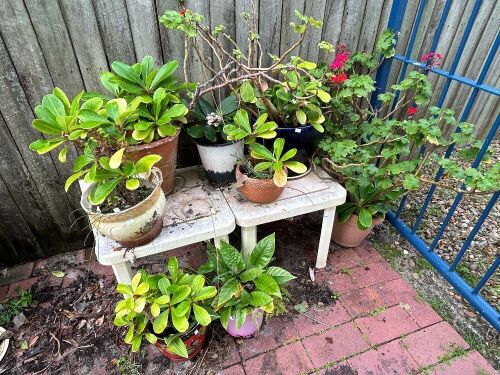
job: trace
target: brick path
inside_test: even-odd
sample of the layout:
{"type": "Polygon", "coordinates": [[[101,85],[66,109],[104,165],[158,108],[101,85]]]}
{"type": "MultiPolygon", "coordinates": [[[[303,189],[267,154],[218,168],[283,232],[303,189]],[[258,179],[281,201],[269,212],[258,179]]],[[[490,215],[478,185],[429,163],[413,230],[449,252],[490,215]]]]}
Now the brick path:
{"type": "MultiPolygon", "coordinates": [[[[221,374],[247,374],[303,374],[316,372],[324,375],[345,374],[403,374],[414,373],[447,374],[498,374],[477,351],[471,348],[450,325],[441,318],[390,266],[378,253],[366,244],[357,248],[337,250],[330,254],[329,260],[332,270],[317,273],[317,282],[326,284],[334,292],[340,294],[339,301],[334,305],[322,308],[312,308],[303,315],[296,314],[294,319],[276,317],[269,320],[255,338],[243,340],[235,340],[228,336],[229,354],[225,361],[221,374]]],[[[44,260],[10,268],[5,276],[0,276],[0,300],[14,294],[17,287],[28,288],[38,282],[37,269],[44,266],[44,260]]],[[[99,265],[94,261],[86,261],[85,266],[111,280],[112,268],[99,265]]],[[[86,257],[84,251],[59,256],[67,258],[71,257],[74,263],[83,263],[86,257]]],[[[51,286],[68,283],[73,275],[68,271],[63,279],[50,278],[48,282],[51,286]]],[[[193,251],[193,262],[200,264],[200,254],[193,251]]]]}

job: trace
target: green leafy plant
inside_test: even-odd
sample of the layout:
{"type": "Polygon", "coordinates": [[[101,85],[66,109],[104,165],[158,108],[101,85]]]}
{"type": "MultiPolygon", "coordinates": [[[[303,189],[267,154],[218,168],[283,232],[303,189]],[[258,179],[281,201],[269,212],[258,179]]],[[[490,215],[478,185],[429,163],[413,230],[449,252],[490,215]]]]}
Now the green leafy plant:
{"type": "Polygon", "coordinates": [[[303,164],[297,161],[289,160],[297,154],[297,149],[293,148],[287,151],[283,155],[283,151],[285,142],[283,138],[278,138],[274,140],[273,146],[273,150],[271,151],[264,146],[258,143],[251,144],[250,149],[250,156],[254,159],[245,164],[247,169],[250,169],[252,177],[261,178],[269,178],[271,175],[276,186],[281,187],[285,186],[287,181],[287,168],[298,174],[303,173],[307,170],[307,167],[303,164]]]}
{"type": "Polygon", "coordinates": [[[235,95],[231,94],[224,98],[216,107],[202,97],[197,102],[193,112],[193,117],[196,124],[187,127],[187,133],[192,137],[196,139],[205,139],[212,143],[220,143],[225,142],[228,140],[226,135],[223,130],[224,125],[232,120],[232,118],[239,107],[239,102],[235,95]]]}
{"type": "MultiPolygon", "coordinates": [[[[29,148],[41,155],[60,147],[59,161],[63,163],[67,162],[67,153],[71,143],[81,154],[73,161],[73,173],[66,181],[64,189],[68,190],[72,183],[80,179],[94,184],[89,195],[89,202],[94,205],[100,205],[111,197],[127,197],[126,191],[136,190],[142,185],[143,178],[160,159],[159,155],[149,155],[136,162],[129,160],[125,152],[127,141],[127,127],[137,121],[139,115],[137,110],[142,101],[142,97],[137,97],[128,103],[124,98],[117,98],[105,102],[101,97],[90,95],[90,99],[82,100],[83,92],[78,94],[71,102],[62,90],[55,88],[52,93],[43,97],[42,103],[35,108],[36,118],[33,122],[33,127],[43,133],[46,137],[30,144],[29,148]]],[[[134,205],[124,198],[125,204],[134,205]]]]}
{"type": "Polygon", "coordinates": [[[275,235],[274,233],[260,240],[250,255],[246,256],[226,242],[222,242],[219,249],[212,245],[208,246],[208,262],[198,269],[199,273],[211,275],[211,279],[214,284],[220,285],[219,293],[212,303],[212,307],[219,313],[222,325],[227,329],[229,318],[235,318],[237,328],[241,327],[245,321],[246,317],[256,309],[260,309],[269,315],[285,311],[284,300],[288,294],[285,287],[286,283],[295,278],[292,274],[282,268],[269,265],[273,257],[275,249],[275,235]]]}
{"type": "Polygon", "coordinates": [[[236,112],[234,118],[234,122],[224,126],[223,130],[226,135],[228,140],[244,140],[245,144],[253,144],[257,138],[270,139],[276,137],[275,129],[277,128],[277,124],[272,121],[267,121],[268,115],[265,113],[259,116],[253,125],[250,124],[249,116],[247,111],[241,109],[236,112]]]}
{"type": "Polygon", "coordinates": [[[17,290],[17,298],[11,298],[4,302],[0,304],[0,326],[4,326],[11,322],[13,318],[22,312],[31,305],[34,301],[30,290],[17,290]]]}
{"type": "Polygon", "coordinates": [[[125,297],[115,305],[115,313],[114,324],[120,327],[129,327],[123,341],[131,345],[132,352],[136,352],[140,348],[143,338],[154,345],[160,338],[167,346],[168,350],[184,358],[188,357],[187,349],[180,336],[180,335],[196,325],[208,326],[217,316],[210,307],[210,303],[217,294],[215,286],[205,286],[205,277],[199,274],[189,274],[180,269],[176,258],[172,257],[167,261],[168,275],[162,273],[149,276],[144,270],[139,271],[132,280],[132,285],[118,284],[116,290],[125,297]]]}
{"type": "Polygon", "coordinates": [[[371,226],[373,218],[383,216],[391,204],[409,192],[433,184],[447,189],[468,193],[483,193],[500,189],[500,163],[484,163],[476,169],[468,165],[471,158],[475,157],[483,143],[474,138],[474,125],[456,120],[453,110],[434,107],[426,109],[432,95],[432,87],[425,74],[415,71],[410,72],[406,78],[391,87],[389,91],[378,95],[379,105],[374,108],[369,102],[377,84],[371,75],[379,62],[378,54],[387,57],[394,53],[394,34],[386,30],[378,42],[376,56],[363,53],[350,54],[344,45],[330,65],[330,72],[323,76],[325,85],[329,85],[332,98],[330,111],[325,112],[325,135],[319,144],[319,156],[316,160],[332,175],[346,186],[348,194],[347,201],[338,211],[340,221],[345,223],[353,213],[358,216],[357,224],[360,229],[366,229],[371,226]],[[462,149],[451,159],[444,157],[445,150],[452,145],[462,149]],[[435,182],[434,175],[440,166],[444,171],[443,179],[435,182]]]}

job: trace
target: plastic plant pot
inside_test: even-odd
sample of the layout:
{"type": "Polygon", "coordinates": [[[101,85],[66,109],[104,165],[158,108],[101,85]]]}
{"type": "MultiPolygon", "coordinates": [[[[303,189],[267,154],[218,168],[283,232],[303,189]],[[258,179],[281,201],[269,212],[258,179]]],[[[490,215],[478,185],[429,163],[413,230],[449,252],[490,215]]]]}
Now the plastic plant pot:
{"type": "Polygon", "coordinates": [[[230,317],[228,322],[227,331],[230,335],[234,337],[245,338],[251,337],[259,331],[263,321],[263,311],[259,309],[255,309],[252,313],[247,316],[243,325],[239,328],[236,327],[236,320],[232,317],[230,317]]]}

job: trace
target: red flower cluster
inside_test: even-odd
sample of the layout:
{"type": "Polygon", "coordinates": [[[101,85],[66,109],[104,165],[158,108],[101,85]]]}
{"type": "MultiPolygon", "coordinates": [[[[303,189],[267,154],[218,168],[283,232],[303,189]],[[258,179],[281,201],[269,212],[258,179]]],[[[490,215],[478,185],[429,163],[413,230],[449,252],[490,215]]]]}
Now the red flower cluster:
{"type": "Polygon", "coordinates": [[[330,81],[335,84],[341,84],[348,79],[348,77],[346,73],[338,73],[340,74],[335,74],[330,77],[330,81]]]}
{"type": "Polygon", "coordinates": [[[349,59],[349,51],[347,50],[347,46],[343,44],[342,44],[337,47],[337,53],[334,59],[331,63],[330,65],[330,69],[335,70],[341,69],[349,59]]]}
{"type": "Polygon", "coordinates": [[[418,109],[414,106],[408,108],[407,113],[408,116],[412,116],[416,114],[417,110],[418,109]]]}
{"type": "Polygon", "coordinates": [[[184,8],[178,12],[181,16],[184,16],[187,10],[189,9],[186,8],[184,8]]]}
{"type": "Polygon", "coordinates": [[[439,61],[442,57],[443,56],[439,53],[429,52],[421,56],[420,61],[426,63],[426,64],[428,67],[437,66],[439,65],[439,61]]]}

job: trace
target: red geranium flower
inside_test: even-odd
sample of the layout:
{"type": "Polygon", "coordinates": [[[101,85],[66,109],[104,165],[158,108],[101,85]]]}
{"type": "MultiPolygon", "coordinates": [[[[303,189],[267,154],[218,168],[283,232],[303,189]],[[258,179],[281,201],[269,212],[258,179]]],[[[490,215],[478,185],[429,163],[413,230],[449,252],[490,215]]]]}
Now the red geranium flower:
{"type": "Polygon", "coordinates": [[[186,8],[183,9],[178,12],[181,16],[184,16],[186,12],[188,9],[186,8]]]}
{"type": "Polygon", "coordinates": [[[339,84],[339,85],[346,81],[348,78],[347,74],[345,73],[338,73],[340,74],[332,75],[330,78],[331,82],[335,84],[339,84]]]}
{"type": "Polygon", "coordinates": [[[340,44],[337,48],[337,53],[334,59],[331,63],[330,65],[330,69],[335,70],[341,69],[348,60],[349,58],[349,52],[347,49],[346,45],[340,44]]]}
{"type": "Polygon", "coordinates": [[[420,61],[426,63],[427,67],[439,66],[440,65],[439,61],[442,57],[443,56],[439,53],[429,52],[421,56],[420,61]]]}
{"type": "Polygon", "coordinates": [[[413,116],[417,112],[417,108],[414,106],[410,107],[409,107],[407,111],[407,115],[409,116],[413,116]]]}

